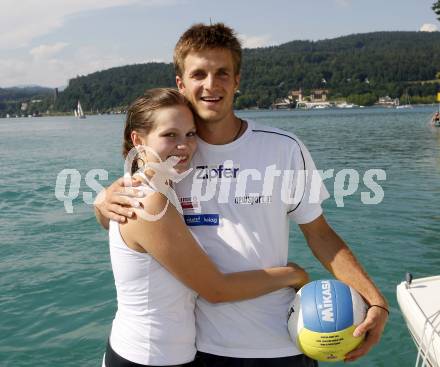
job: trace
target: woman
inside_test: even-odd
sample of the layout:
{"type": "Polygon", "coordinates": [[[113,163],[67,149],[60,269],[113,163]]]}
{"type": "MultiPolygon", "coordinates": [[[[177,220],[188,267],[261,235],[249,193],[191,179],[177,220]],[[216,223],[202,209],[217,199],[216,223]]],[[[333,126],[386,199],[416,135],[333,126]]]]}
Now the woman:
{"type": "Polygon", "coordinates": [[[133,161],[132,174],[136,172],[143,178],[142,188],[149,194],[140,200],[141,204],[135,211],[136,216],[123,225],[111,220],[109,231],[110,252],[118,300],[118,306],[105,356],[105,367],[138,366],[191,365],[195,355],[195,321],[194,317],[195,297],[198,295],[213,303],[220,302],[237,301],[256,297],[289,286],[298,288],[308,281],[307,273],[295,264],[285,267],[226,274],[221,273],[192,236],[179,213],[179,206],[166,191],[151,183],[164,183],[171,193],[170,181],[161,180],[159,162],[172,161],[177,174],[187,170],[196,147],[196,131],[191,107],[181,94],[171,89],[152,89],[135,101],[128,110],[124,135],[124,158],[134,149],[138,149],[138,159],[133,161]]]}

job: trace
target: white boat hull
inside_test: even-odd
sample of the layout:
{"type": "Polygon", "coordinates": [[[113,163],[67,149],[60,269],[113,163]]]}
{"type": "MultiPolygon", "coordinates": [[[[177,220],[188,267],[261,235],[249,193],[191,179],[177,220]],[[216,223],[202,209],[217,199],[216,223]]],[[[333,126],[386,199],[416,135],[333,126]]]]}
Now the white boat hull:
{"type": "Polygon", "coordinates": [[[423,365],[435,367],[440,367],[440,276],[435,276],[431,277],[414,279],[408,287],[406,282],[403,282],[397,286],[397,300],[409,330],[419,351],[419,354],[416,365],[423,365]]]}

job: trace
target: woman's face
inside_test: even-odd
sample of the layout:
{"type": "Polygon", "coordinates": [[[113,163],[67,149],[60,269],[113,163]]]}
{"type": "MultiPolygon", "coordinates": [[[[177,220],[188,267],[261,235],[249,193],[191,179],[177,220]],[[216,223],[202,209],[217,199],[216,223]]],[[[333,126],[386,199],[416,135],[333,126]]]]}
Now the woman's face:
{"type": "MultiPolygon", "coordinates": [[[[153,127],[147,135],[138,135],[141,144],[147,146],[155,152],[160,158],[162,162],[174,155],[180,159],[174,167],[179,173],[188,169],[191,160],[197,146],[196,139],[196,129],[193,115],[188,107],[181,105],[163,108],[154,111],[154,123],[153,127]]],[[[157,158],[152,153],[148,153],[146,160],[152,162],[157,162],[157,158]]]]}

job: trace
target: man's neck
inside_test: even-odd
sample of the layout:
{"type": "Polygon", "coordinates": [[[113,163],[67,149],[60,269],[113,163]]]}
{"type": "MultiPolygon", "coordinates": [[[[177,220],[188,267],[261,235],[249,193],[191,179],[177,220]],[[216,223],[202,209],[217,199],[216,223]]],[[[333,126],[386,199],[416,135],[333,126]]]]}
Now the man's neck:
{"type": "Polygon", "coordinates": [[[206,142],[210,144],[217,145],[224,145],[230,143],[235,140],[245,132],[247,125],[242,123],[241,120],[232,113],[221,121],[207,122],[202,120],[197,122],[197,132],[199,137],[206,142]]]}

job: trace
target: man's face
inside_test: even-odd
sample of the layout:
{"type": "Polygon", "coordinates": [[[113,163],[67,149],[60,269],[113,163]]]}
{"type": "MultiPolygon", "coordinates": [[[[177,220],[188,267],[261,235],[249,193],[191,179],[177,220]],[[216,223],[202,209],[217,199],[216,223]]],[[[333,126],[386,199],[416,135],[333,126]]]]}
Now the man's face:
{"type": "Polygon", "coordinates": [[[177,76],[176,81],[179,91],[190,101],[199,117],[205,122],[219,122],[233,115],[233,100],[235,91],[238,88],[240,76],[235,74],[234,69],[234,65],[231,51],[220,48],[216,48],[189,53],[184,60],[184,69],[182,77],[177,76]]]}

